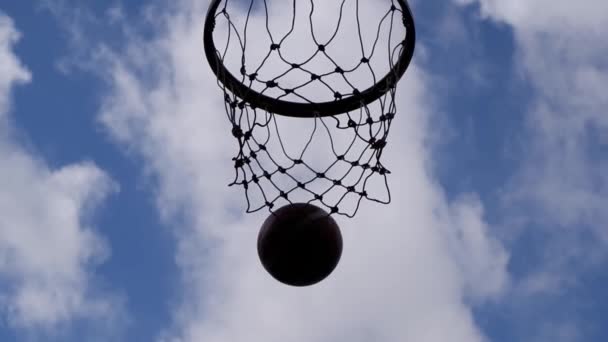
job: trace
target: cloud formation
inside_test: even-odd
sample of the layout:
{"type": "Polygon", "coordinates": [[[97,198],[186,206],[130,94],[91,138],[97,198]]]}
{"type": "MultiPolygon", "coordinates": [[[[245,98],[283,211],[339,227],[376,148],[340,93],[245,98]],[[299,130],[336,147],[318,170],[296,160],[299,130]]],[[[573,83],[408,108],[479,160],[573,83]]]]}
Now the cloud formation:
{"type": "Polygon", "coordinates": [[[14,54],[13,48],[20,37],[11,19],[0,12],[0,159],[2,164],[0,170],[0,310],[4,322],[15,328],[23,329],[29,334],[54,332],[59,327],[79,318],[100,318],[111,316],[115,308],[113,302],[99,293],[92,283],[92,268],[108,256],[109,248],[89,223],[90,214],[110,192],[116,190],[116,185],[105,173],[90,162],[68,165],[55,170],[50,169],[43,160],[19,145],[13,137],[14,131],[10,121],[12,91],[14,86],[32,81],[30,73],[14,54]]]}
{"type": "MultiPolygon", "coordinates": [[[[518,266],[517,293],[512,302],[519,306],[518,312],[534,312],[534,324],[518,323],[528,336],[537,340],[576,341],[592,339],[595,330],[602,324],[576,310],[562,315],[556,313],[555,308],[566,313],[565,304],[554,304],[564,298],[573,298],[577,303],[586,300],[588,284],[584,284],[579,280],[602,268],[607,259],[606,246],[608,235],[608,156],[605,151],[608,144],[608,99],[604,93],[608,85],[607,42],[605,38],[608,33],[608,3],[604,1],[587,1],[583,4],[565,1],[532,1],[458,0],[459,5],[476,5],[480,19],[490,24],[508,27],[513,33],[515,50],[512,62],[524,83],[530,86],[530,103],[525,114],[525,130],[520,138],[519,164],[505,193],[505,201],[511,215],[517,216],[512,222],[521,222],[521,255],[530,255],[524,264],[518,266]]],[[[593,299],[592,308],[603,305],[593,299]]],[[[511,152],[518,149],[509,145],[511,152]]]]}
{"type": "Polygon", "coordinates": [[[603,93],[608,82],[608,69],[605,58],[608,48],[605,37],[608,32],[608,4],[604,1],[589,1],[582,5],[566,1],[503,1],[481,0],[477,1],[456,1],[462,3],[479,3],[482,16],[496,22],[508,24],[513,28],[518,50],[514,61],[535,89],[533,104],[530,110],[528,125],[531,148],[527,150],[530,154],[515,185],[515,196],[526,200],[540,210],[538,217],[543,217],[544,223],[561,226],[576,226],[589,228],[600,238],[605,241],[608,236],[607,224],[608,172],[605,155],[600,150],[607,144],[608,124],[608,100],[603,93]]]}

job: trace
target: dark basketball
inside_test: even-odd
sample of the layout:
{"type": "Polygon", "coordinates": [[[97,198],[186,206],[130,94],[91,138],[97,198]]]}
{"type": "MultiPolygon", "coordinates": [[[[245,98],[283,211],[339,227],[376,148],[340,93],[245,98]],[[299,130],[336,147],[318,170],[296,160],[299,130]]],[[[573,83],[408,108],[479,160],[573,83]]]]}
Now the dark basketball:
{"type": "Polygon", "coordinates": [[[257,246],[260,259],[264,267],[274,278],[283,283],[294,286],[308,286],[319,282],[328,276],[336,267],[340,259],[342,251],[342,237],[338,226],[334,219],[323,210],[313,205],[304,203],[294,203],[278,209],[265,220],[259,233],[257,246]]]}

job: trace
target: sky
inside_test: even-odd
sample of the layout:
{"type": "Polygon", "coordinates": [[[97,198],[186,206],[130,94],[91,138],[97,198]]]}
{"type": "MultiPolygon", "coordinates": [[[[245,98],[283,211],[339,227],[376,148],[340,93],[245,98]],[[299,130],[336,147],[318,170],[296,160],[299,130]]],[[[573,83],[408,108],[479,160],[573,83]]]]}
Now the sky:
{"type": "MultiPolygon", "coordinates": [[[[391,205],[363,202],[355,218],[337,217],[344,239],[344,251],[338,268],[325,281],[305,289],[278,284],[261,268],[256,251],[257,232],[268,212],[247,214],[242,189],[227,186],[233,179],[233,157],[237,150],[223,106],[223,96],[203,55],[202,36],[208,0],[86,2],[62,0],[21,1],[1,0],[0,5],[0,341],[156,341],[161,342],[218,341],[375,341],[398,342],[607,341],[608,233],[608,100],[603,89],[608,87],[608,1],[588,0],[584,4],[561,0],[471,0],[409,1],[416,22],[417,44],[412,64],[397,86],[397,112],[382,161],[390,168],[391,205]]],[[[328,25],[335,22],[338,1],[325,0],[318,22],[328,25]]],[[[277,23],[290,19],[282,13],[285,2],[269,0],[270,18],[277,23]]],[[[381,0],[359,0],[367,16],[379,13],[381,0]]],[[[296,141],[301,123],[285,120],[285,134],[296,141]]],[[[262,12],[254,12],[252,28],[261,28],[262,12]]],[[[314,158],[324,158],[323,144],[314,150],[314,158]]]]}

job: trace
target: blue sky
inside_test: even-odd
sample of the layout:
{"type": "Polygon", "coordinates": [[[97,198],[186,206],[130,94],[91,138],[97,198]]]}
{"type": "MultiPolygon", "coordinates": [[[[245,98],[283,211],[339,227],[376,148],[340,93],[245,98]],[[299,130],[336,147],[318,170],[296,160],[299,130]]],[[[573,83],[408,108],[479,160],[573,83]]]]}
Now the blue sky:
{"type": "Polygon", "coordinates": [[[608,176],[608,103],[603,90],[608,84],[607,46],[608,8],[604,1],[589,1],[583,6],[564,1],[480,0],[411,1],[418,32],[415,60],[398,87],[398,114],[385,160],[393,172],[389,180],[395,199],[389,206],[366,202],[354,220],[339,219],[345,238],[345,252],[336,272],[323,283],[308,289],[290,289],[268,278],[255,256],[255,235],[266,214],[244,214],[245,202],[240,189],[229,188],[234,147],[221,102],[222,98],[202,53],[202,27],[208,1],[115,1],[110,4],[50,0],[38,2],[4,1],[0,6],[0,341],[369,341],[606,341],[608,334],[603,318],[607,313],[608,176]]]}

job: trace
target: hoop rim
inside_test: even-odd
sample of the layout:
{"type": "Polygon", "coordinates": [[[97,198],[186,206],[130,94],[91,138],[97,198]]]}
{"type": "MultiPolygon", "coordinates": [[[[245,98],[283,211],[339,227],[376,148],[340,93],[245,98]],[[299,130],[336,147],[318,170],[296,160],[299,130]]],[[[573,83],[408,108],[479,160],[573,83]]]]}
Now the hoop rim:
{"type": "Polygon", "coordinates": [[[213,72],[223,85],[243,101],[253,105],[254,107],[263,109],[270,113],[291,117],[310,118],[332,116],[355,110],[375,101],[396,85],[410,65],[414,52],[416,36],[413,16],[407,0],[396,0],[402,10],[404,24],[406,28],[406,36],[403,44],[404,48],[393,68],[380,80],[372,86],[356,95],[352,95],[338,100],[315,103],[304,103],[281,100],[267,96],[248,87],[237,79],[223,64],[214,43],[213,34],[215,27],[215,17],[217,9],[223,0],[213,0],[209,6],[204,25],[204,48],[206,57],[213,72]]]}

